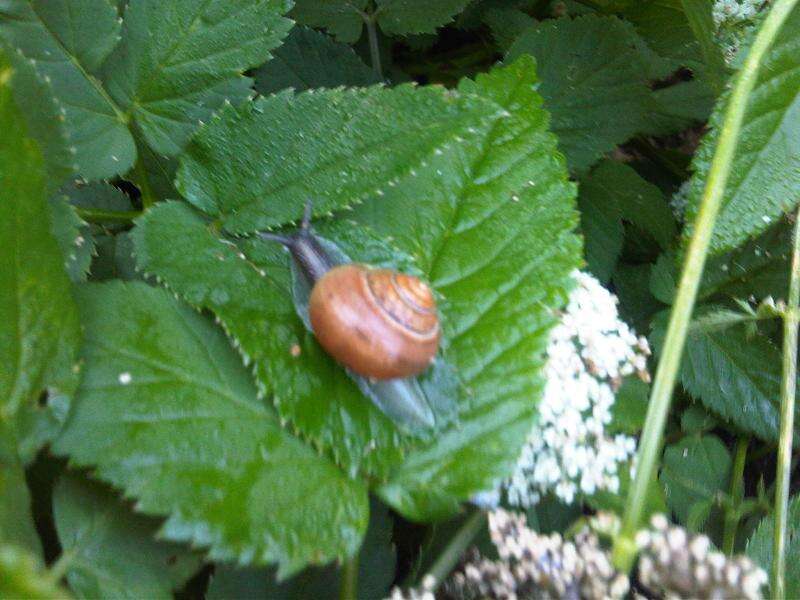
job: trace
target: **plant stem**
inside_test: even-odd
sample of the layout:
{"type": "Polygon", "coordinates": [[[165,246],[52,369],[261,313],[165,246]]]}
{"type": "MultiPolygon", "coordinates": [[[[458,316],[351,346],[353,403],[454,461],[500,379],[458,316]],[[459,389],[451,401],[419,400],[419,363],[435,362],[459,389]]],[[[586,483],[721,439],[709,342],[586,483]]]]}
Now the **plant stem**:
{"type": "Polygon", "coordinates": [[[741,436],[737,441],[735,457],[731,477],[729,492],[731,498],[732,504],[725,512],[723,538],[723,552],[728,555],[733,555],[737,530],[740,519],[739,508],[744,496],[744,485],[743,481],[747,452],[749,441],[747,437],[741,436]]]}
{"type": "Polygon", "coordinates": [[[134,182],[138,187],[141,194],[141,200],[145,210],[155,203],[156,199],[150,186],[146,170],[141,160],[137,160],[131,172],[131,176],[134,182]]]}
{"type": "Polygon", "coordinates": [[[376,25],[376,12],[369,14],[361,12],[362,16],[365,22],[368,37],[372,69],[378,77],[378,78],[383,79],[382,73],[380,51],[378,44],[376,25]]]}
{"type": "Polygon", "coordinates": [[[791,464],[792,439],[794,427],[794,411],[796,390],[798,339],[798,315],[797,310],[800,297],[800,210],[795,225],[789,292],[783,332],[783,359],[781,393],[781,415],[776,474],[775,519],[771,581],[771,588],[774,598],[785,598],[785,548],[787,532],[787,518],[791,464]]]}
{"type": "Polygon", "coordinates": [[[745,61],[737,77],[725,111],[717,143],[688,248],[665,339],[663,352],[657,369],[638,453],[636,475],[629,492],[620,535],[614,542],[613,553],[614,564],[621,570],[628,573],[636,557],[635,535],[640,525],[646,499],[648,483],[653,479],[675,382],[691,317],[708,251],[714,224],[718,214],[729,175],[749,96],[755,86],[761,62],[785,20],[798,0],[776,0],[760,28],[745,61]]]}
{"type": "Polygon", "coordinates": [[[423,578],[430,576],[434,578],[436,587],[445,580],[463,555],[473,539],[486,524],[486,514],[481,510],[476,510],[464,523],[457,532],[423,578]]]}
{"type": "Polygon", "coordinates": [[[61,554],[47,571],[47,576],[55,586],[62,580],[71,566],[80,549],[78,545],[73,547],[62,552],[61,554]]]}
{"type": "Polygon", "coordinates": [[[92,208],[76,207],[76,211],[81,218],[85,221],[95,223],[112,221],[117,222],[128,222],[133,220],[142,214],[141,211],[115,211],[102,209],[92,208]]]}
{"type": "Polygon", "coordinates": [[[340,587],[340,600],[355,600],[357,596],[359,561],[359,555],[356,554],[345,562],[342,569],[340,587]]]}

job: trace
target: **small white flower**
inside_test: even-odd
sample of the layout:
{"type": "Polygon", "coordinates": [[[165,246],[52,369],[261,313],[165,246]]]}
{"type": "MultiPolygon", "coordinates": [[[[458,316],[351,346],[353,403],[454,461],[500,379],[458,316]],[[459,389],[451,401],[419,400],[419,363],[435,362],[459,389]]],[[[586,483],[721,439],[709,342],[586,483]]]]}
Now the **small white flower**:
{"type": "Polygon", "coordinates": [[[624,435],[609,436],[604,430],[611,420],[616,388],[621,378],[633,372],[645,377],[646,356],[649,352],[646,340],[639,337],[617,317],[617,300],[595,279],[586,273],[574,272],[576,283],[561,321],[551,332],[545,369],[546,381],[543,397],[539,405],[539,420],[530,433],[511,476],[502,485],[510,504],[525,507],[533,506],[543,495],[551,492],[569,504],[580,494],[590,495],[602,490],[617,491],[619,487],[618,467],[632,460],[637,448],[635,438],[624,435]]]}

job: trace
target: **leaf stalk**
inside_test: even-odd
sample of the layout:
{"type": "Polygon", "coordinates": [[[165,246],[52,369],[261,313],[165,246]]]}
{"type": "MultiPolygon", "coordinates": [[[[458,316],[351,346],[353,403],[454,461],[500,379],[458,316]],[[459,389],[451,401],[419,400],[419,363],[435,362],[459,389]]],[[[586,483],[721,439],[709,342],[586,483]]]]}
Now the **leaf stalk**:
{"type": "Polygon", "coordinates": [[[371,64],[373,70],[379,79],[383,79],[380,52],[377,36],[376,26],[377,12],[369,13],[361,12],[367,31],[370,52],[371,64]]]}
{"type": "Polygon", "coordinates": [[[476,510],[463,524],[450,541],[423,579],[430,576],[434,578],[436,588],[446,579],[460,559],[474,538],[486,525],[487,520],[486,513],[481,510],[476,510]]]}
{"type": "Polygon", "coordinates": [[[773,561],[771,573],[771,587],[774,598],[785,598],[785,560],[790,479],[796,390],[798,342],[798,304],[800,300],[800,210],[795,225],[788,302],[783,321],[783,350],[781,392],[781,415],[776,474],[775,519],[773,546],[773,561]]]}
{"type": "Polygon", "coordinates": [[[94,208],[82,207],[76,207],[77,214],[84,220],[91,223],[118,222],[129,222],[142,215],[141,211],[117,211],[94,208]]]}
{"type": "Polygon", "coordinates": [[[616,567],[626,572],[630,570],[636,557],[635,535],[641,523],[649,483],[653,477],[662,444],[663,433],[688,329],[709,247],[714,224],[718,215],[729,176],[749,97],[755,86],[762,60],[798,0],[776,0],[760,28],[743,65],[737,76],[725,112],[716,149],[710,167],[688,248],[665,339],[663,353],[656,372],[646,419],[637,457],[636,475],[628,495],[620,536],[614,541],[613,560],[616,567]]]}
{"type": "Polygon", "coordinates": [[[729,556],[733,554],[738,526],[741,519],[740,505],[744,497],[744,470],[749,442],[749,438],[742,436],[737,441],[736,449],[729,490],[731,505],[726,507],[724,520],[723,541],[723,552],[729,556]]]}
{"type": "Polygon", "coordinates": [[[355,600],[357,597],[358,581],[359,559],[359,554],[355,554],[344,563],[342,570],[340,586],[340,600],[355,600]]]}

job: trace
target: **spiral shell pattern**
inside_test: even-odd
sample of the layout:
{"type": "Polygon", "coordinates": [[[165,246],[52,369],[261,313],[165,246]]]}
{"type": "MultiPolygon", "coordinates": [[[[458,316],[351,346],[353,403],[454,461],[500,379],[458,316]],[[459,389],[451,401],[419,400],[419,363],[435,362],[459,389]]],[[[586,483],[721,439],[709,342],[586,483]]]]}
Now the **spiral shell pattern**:
{"type": "Polygon", "coordinates": [[[338,361],[360,375],[377,379],[389,379],[415,375],[426,369],[437,352],[440,335],[439,321],[434,297],[430,287],[418,278],[386,269],[371,269],[363,265],[347,264],[330,269],[314,286],[309,303],[309,314],[314,333],[322,347],[338,361]]]}

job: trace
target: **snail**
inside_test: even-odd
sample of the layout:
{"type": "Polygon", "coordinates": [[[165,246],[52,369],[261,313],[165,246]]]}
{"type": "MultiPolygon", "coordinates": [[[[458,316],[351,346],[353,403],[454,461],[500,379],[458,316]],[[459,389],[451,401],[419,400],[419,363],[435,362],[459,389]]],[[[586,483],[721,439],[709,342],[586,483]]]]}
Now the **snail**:
{"type": "Polygon", "coordinates": [[[436,421],[428,396],[416,377],[426,370],[435,361],[440,341],[440,325],[434,296],[429,286],[415,276],[355,263],[334,243],[316,234],[311,227],[311,203],[306,208],[299,230],[289,236],[260,231],[261,239],[279,242],[288,249],[292,258],[293,298],[297,314],[325,351],[344,367],[363,393],[394,420],[413,429],[434,427],[436,421]]]}

